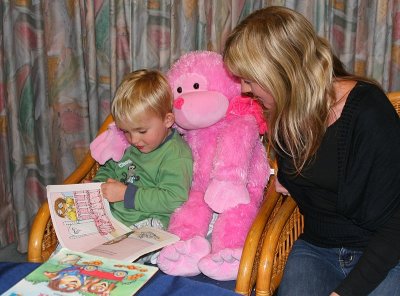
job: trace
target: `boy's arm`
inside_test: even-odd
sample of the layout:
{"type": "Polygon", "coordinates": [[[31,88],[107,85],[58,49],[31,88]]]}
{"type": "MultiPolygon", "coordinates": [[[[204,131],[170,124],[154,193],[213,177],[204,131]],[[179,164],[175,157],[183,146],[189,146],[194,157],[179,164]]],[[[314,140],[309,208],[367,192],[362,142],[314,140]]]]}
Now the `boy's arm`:
{"type": "Polygon", "coordinates": [[[108,161],[103,165],[101,165],[96,173],[96,174],[92,181],[95,182],[106,182],[108,178],[116,179],[117,176],[116,175],[115,170],[116,162],[115,162],[111,160],[109,161],[108,161]]]}
{"type": "Polygon", "coordinates": [[[192,179],[193,169],[193,162],[191,158],[183,158],[171,159],[165,161],[159,169],[160,171],[160,181],[153,187],[149,187],[145,188],[139,187],[136,190],[133,202],[133,207],[138,210],[145,212],[172,213],[177,208],[183,204],[188,198],[190,188],[192,179]]]}

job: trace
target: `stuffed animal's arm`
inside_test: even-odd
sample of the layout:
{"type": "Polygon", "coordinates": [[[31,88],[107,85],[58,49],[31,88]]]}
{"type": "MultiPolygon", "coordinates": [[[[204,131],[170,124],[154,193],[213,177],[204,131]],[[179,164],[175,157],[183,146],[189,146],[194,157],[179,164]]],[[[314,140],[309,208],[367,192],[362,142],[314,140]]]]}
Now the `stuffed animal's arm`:
{"type": "Polygon", "coordinates": [[[91,155],[96,161],[102,165],[106,163],[109,159],[113,159],[115,161],[120,161],[123,156],[125,151],[130,145],[126,139],[122,131],[116,126],[115,121],[109,125],[107,130],[98,136],[91,142],[90,147],[91,155]]]}
{"type": "Polygon", "coordinates": [[[220,136],[214,160],[214,164],[210,183],[205,194],[205,200],[212,209],[217,212],[222,212],[239,204],[245,204],[250,202],[250,198],[246,186],[251,158],[256,142],[260,141],[259,136],[257,123],[254,117],[249,114],[244,116],[231,116],[227,117],[224,131],[220,136]]]}
{"type": "Polygon", "coordinates": [[[216,153],[214,159],[214,163],[212,175],[212,179],[226,180],[230,180],[236,183],[246,183],[248,170],[252,156],[252,152],[256,142],[260,140],[257,123],[252,115],[248,115],[244,116],[233,116],[228,119],[225,126],[225,131],[219,136],[216,153]]]}

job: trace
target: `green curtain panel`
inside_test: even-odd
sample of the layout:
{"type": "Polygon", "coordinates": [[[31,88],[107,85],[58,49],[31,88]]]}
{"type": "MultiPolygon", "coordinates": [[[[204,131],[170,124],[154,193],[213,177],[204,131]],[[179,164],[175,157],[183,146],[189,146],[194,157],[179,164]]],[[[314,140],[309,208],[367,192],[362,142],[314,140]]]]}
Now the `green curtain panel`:
{"type": "Polygon", "coordinates": [[[271,5],[279,5],[289,7],[303,13],[314,25],[319,34],[326,37],[332,44],[335,51],[349,70],[359,74],[371,76],[381,83],[386,91],[400,90],[400,1],[351,0],[331,1],[312,0],[270,1],[244,0],[217,1],[211,0],[56,0],[0,0],[0,175],[0,248],[17,241],[19,252],[27,252],[30,225],[38,209],[46,198],[46,185],[59,183],[74,170],[88,150],[89,144],[93,139],[100,124],[110,112],[110,103],[116,87],[126,73],[139,68],[156,68],[166,72],[175,60],[188,51],[203,50],[222,51],[226,37],[236,24],[254,10],[271,5]]]}

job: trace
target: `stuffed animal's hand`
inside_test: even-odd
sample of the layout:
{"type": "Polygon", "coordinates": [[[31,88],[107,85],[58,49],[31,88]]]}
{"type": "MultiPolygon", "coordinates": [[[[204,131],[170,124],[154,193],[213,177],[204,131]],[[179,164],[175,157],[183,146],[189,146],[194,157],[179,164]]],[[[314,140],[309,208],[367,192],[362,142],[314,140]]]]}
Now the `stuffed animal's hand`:
{"type": "Polygon", "coordinates": [[[247,189],[245,184],[237,184],[227,181],[220,181],[213,179],[209,185],[205,193],[204,200],[210,207],[214,211],[218,213],[222,213],[228,209],[236,206],[239,204],[246,204],[250,202],[250,197],[247,189]]]}
{"type": "Polygon", "coordinates": [[[98,136],[91,142],[90,147],[91,154],[94,159],[102,165],[111,158],[115,161],[119,161],[123,156],[125,151],[130,145],[126,139],[122,131],[118,129],[115,123],[111,123],[106,131],[98,136]]]}

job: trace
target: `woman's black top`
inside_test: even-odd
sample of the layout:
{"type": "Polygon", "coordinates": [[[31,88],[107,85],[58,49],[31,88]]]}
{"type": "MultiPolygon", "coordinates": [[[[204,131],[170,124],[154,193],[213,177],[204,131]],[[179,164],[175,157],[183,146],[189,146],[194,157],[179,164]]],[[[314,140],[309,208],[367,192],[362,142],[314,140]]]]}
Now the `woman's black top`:
{"type": "Polygon", "coordinates": [[[373,85],[359,81],[349,94],[340,118],[328,128],[316,154],[307,164],[300,175],[293,174],[293,162],[281,152],[278,157],[278,179],[296,201],[305,219],[305,228],[301,238],[317,246],[331,248],[343,247],[365,251],[354,269],[335,291],[342,296],[347,295],[366,295],[376,287],[386,276],[389,270],[399,263],[400,257],[400,119],[390,102],[382,91],[373,85]]]}

